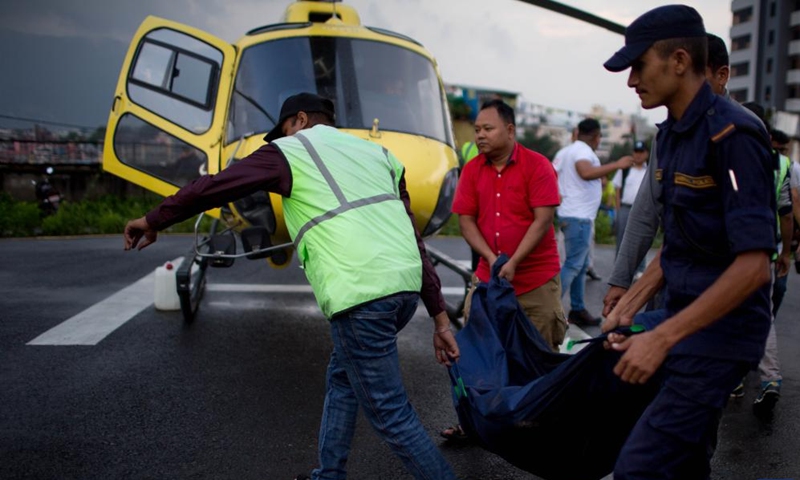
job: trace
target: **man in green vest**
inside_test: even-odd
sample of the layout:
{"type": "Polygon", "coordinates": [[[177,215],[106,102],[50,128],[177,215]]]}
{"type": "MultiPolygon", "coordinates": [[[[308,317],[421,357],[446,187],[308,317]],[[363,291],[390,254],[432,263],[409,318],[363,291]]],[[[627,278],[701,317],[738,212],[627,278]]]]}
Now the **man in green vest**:
{"type": "Polygon", "coordinates": [[[402,382],[396,343],[398,333],[414,315],[420,295],[435,323],[433,341],[437,362],[447,365],[460,354],[444,308],[440,281],[428,257],[414,222],[402,164],[384,147],[334,129],[334,103],[315,94],[303,93],[288,98],[283,104],[277,124],[265,138],[268,144],[217,174],[203,176],[184,187],[146,215],[127,223],[124,233],[124,249],[143,248],[156,241],[158,231],[197,214],[261,190],[281,194],[287,228],[295,245],[299,259],[323,313],[329,319],[334,347],[327,372],[327,389],[319,437],[319,467],[309,475],[299,475],[297,479],[343,479],[359,406],[375,430],[417,479],[456,479],[454,473],[424,429],[409,402],[402,382]]]}
{"type": "MultiPolygon", "coordinates": [[[[473,159],[480,154],[480,152],[475,142],[469,141],[471,142],[466,142],[461,146],[460,153],[460,161],[461,167],[473,159]]],[[[471,251],[471,268],[474,273],[478,266],[480,258],[480,254],[470,247],[471,251]]]]}
{"type": "Polygon", "coordinates": [[[461,162],[462,166],[467,163],[474,158],[480,153],[478,148],[475,142],[469,141],[471,142],[465,142],[461,147],[460,152],[461,158],[461,162]]]}

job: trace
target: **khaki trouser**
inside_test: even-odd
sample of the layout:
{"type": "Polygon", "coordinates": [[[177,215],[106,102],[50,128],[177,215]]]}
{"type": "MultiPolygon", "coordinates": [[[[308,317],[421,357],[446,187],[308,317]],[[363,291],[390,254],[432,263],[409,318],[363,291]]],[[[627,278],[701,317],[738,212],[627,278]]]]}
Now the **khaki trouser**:
{"type": "MultiPolygon", "coordinates": [[[[559,346],[564,340],[567,327],[567,323],[561,302],[561,292],[560,275],[557,274],[542,286],[517,296],[517,300],[528,318],[554,352],[559,352],[559,346]]],[[[471,286],[465,299],[464,312],[464,322],[468,321],[472,298],[475,289],[480,282],[477,276],[473,275],[471,286]]]]}

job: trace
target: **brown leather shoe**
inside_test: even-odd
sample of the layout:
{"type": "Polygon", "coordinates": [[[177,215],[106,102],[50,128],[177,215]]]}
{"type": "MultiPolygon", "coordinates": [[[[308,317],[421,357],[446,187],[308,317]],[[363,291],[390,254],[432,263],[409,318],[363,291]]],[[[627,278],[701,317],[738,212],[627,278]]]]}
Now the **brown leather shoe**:
{"type": "Polygon", "coordinates": [[[570,323],[579,326],[599,326],[601,323],[601,318],[594,317],[585,309],[580,310],[573,310],[569,312],[568,319],[570,323]]]}

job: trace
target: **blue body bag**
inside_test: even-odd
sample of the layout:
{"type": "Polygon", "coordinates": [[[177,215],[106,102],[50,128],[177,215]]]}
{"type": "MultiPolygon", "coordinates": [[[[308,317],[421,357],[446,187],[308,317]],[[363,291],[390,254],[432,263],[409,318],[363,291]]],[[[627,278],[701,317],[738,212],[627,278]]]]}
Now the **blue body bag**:
{"type": "Polygon", "coordinates": [[[602,343],[593,343],[574,355],[553,353],[517,303],[513,287],[509,282],[495,276],[507,259],[504,255],[494,264],[490,283],[478,286],[473,296],[469,322],[456,336],[462,357],[449,370],[454,389],[454,402],[462,428],[486,449],[500,456],[517,467],[549,480],[569,480],[600,479],[612,471],[621,448],[639,417],[656,394],[659,382],[654,378],[644,385],[633,385],[622,382],[612,371],[621,354],[603,349],[602,343]]]}

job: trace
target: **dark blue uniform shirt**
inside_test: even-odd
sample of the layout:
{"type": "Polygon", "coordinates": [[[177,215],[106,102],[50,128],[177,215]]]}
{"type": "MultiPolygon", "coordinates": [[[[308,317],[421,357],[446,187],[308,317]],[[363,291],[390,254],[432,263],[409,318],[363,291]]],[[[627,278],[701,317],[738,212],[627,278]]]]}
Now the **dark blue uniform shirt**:
{"type": "MultiPolygon", "coordinates": [[[[679,121],[670,118],[659,126],[657,141],[658,170],[655,175],[662,185],[663,218],[665,235],[661,261],[665,279],[667,319],[686,307],[708,288],[733,262],[737,254],[754,250],[775,251],[775,216],[774,159],[768,149],[769,137],[762,123],[740,105],[714,94],[708,85],[704,85],[679,121]]],[[[734,310],[710,326],[685,339],[673,348],[671,353],[696,355],[757,363],[763,355],[765,340],[770,327],[769,284],[761,287],[734,310]]]]}

